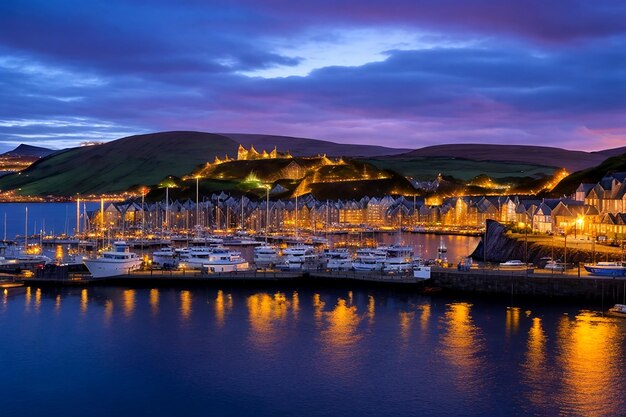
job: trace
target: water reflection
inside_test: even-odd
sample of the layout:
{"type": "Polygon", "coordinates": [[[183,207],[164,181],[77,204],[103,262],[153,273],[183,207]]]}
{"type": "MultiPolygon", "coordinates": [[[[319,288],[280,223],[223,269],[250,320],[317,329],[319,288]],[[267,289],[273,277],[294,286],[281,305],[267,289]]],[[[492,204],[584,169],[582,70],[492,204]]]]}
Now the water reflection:
{"type": "Polygon", "coordinates": [[[293,316],[296,321],[298,320],[298,317],[300,309],[300,305],[299,296],[297,291],[292,292],[292,304],[291,302],[292,308],[293,316]]]}
{"type": "Polygon", "coordinates": [[[442,321],[447,329],[441,339],[442,354],[455,370],[453,379],[458,389],[477,400],[484,388],[484,382],[486,378],[484,371],[485,364],[483,360],[484,346],[480,330],[473,322],[471,315],[472,304],[466,303],[455,303],[449,304],[442,321]]]}
{"type": "Polygon", "coordinates": [[[507,307],[506,314],[505,329],[505,333],[508,339],[512,334],[516,334],[519,328],[520,312],[520,307],[507,307]]]}
{"type": "Polygon", "coordinates": [[[420,319],[421,329],[424,334],[428,330],[430,315],[431,317],[431,305],[429,304],[422,304],[420,307],[422,313],[420,319]]]}
{"type": "Polygon", "coordinates": [[[250,339],[255,346],[262,351],[268,352],[275,351],[280,337],[280,325],[286,320],[289,303],[284,294],[278,292],[271,296],[266,293],[258,293],[248,297],[247,304],[249,316],[250,332],[250,339]]]}
{"type": "Polygon", "coordinates": [[[375,298],[371,295],[369,295],[368,298],[368,310],[367,308],[368,314],[367,312],[368,320],[368,326],[371,326],[370,327],[374,324],[375,310],[375,298]]]}
{"type": "Polygon", "coordinates": [[[39,288],[37,288],[35,292],[35,303],[34,303],[36,312],[37,311],[39,311],[41,306],[41,289],[39,288]]]}
{"type": "Polygon", "coordinates": [[[357,364],[358,354],[360,350],[359,342],[363,339],[363,335],[358,329],[361,318],[357,313],[357,306],[348,305],[346,300],[339,297],[333,310],[324,313],[324,317],[327,324],[326,328],[321,331],[322,350],[327,358],[328,364],[325,369],[344,376],[351,374],[357,364]]]}
{"type": "Polygon", "coordinates": [[[324,310],[325,303],[321,298],[320,294],[315,293],[313,296],[312,304],[313,308],[313,313],[316,325],[318,328],[322,326],[323,308],[324,310]]]}
{"type": "Polygon", "coordinates": [[[26,288],[25,297],[25,310],[28,311],[30,310],[30,306],[32,298],[31,286],[26,288]]]}
{"type": "Polygon", "coordinates": [[[526,359],[522,366],[523,377],[524,381],[528,387],[527,398],[534,407],[545,407],[549,406],[552,399],[550,395],[549,388],[551,384],[550,377],[546,355],[546,346],[547,338],[543,329],[541,318],[536,317],[532,319],[532,325],[529,331],[527,345],[526,359]]]}
{"type": "Polygon", "coordinates": [[[111,316],[112,318],[113,308],[113,301],[109,299],[105,301],[104,306],[104,319],[105,325],[106,325],[110,324],[111,316]]]}
{"type": "Polygon", "coordinates": [[[153,315],[157,315],[159,310],[159,299],[160,297],[159,290],[155,288],[154,288],[150,290],[149,297],[149,303],[151,308],[151,312],[153,315]]]}
{"type": "Polygon", "coordinates": [[[123,306],[124,316],[128,318],[132,317],[135,308],[136,302],[136,291],[132,289],[128,289],[123,291],[123,306]]]}
{"type": "Polygon", "coordinates": [[[225,321],[225,317],[226,313],[231,311],[233,307],[233,299],[231,294],[224,295],[223,291],[219,290],[216,297],[215,304],[215,309],[216,321],[219,327],[224,325],[225,321]]]}
{"type": "Polygon", "coordinates": [[[55,312],[59,312],[61,307],[61,295],[59,294],[57,294],[55,300],[55,312]]]}
{"type": "Polygon", "coordinates": [[[404,342],[403,345],[405,348],[409,338],[413,321],[414,320],[415,312],[399,312],[400,324],[400,333],[402,341],[404,342]]]}
{"type": "Polygon", "coordinates": [[[80,308],[81,314],[85,314],[87,312],[88,304],[88,293],[87,289],[82,289],[81,291],[80,304],[80,308]]]}
{"type": "Polygon", "coordinates": [[[624,341],[624,334],[613,319],[598,317],[588,312],[583,312],[570,321],[566,316],[560,322],[558,331],[559,347],[559,361],[562,365],[563,370],[562,393],[559,398],[561,408],[564,412],[588,416],[608,416],[617,415],[625,411],[621,408],[623,384],[626,379],[624,372],[624,359],[622,355],[622,345],[624,341]]]}
{"type": "Polygon", "coordinates": [[[191,292],[187,290],[180,291],[180,313],[181,319],[186,320],[190,317],[192,309],[192,297],[191,292]]]}

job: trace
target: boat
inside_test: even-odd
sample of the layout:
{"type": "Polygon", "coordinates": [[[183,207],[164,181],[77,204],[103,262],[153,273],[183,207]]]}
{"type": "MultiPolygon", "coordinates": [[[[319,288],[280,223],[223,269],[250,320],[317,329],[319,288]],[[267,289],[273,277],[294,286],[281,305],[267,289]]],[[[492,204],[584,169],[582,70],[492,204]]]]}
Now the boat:
{"type": "Polygon", "coordinates": [[[282,254],[284,262],[291,266],[287,269],[301,269],[307,263],[313,262],[317,259],[317,255],[314,252],[314,247],[307,245],[295,245],[287,248],[283,250],[282,254]]]}
{"type": "Polygon", "coordinates": [[[401,272],[410,271],[413,267],[413,251],[410,246],[393,245],[386,247],[387,254],[383,262],[383,270],[387,272],[401,272]]]}
{"type": "Polygon", "coordinates": [[[427,280],[431,278],[431,267],[423,265],[418,265],[413,268],[413,277],[419,280],[427,280]]]}
{"type": "Polygon", "coordinates": [[[254,248],[254,263],[258,266],[268,266],[276,264],[280,259],[278,250],[276,246],[264,244],[265,245],[258,246],[254,248]]]}
{"type": "Polygon", "coordinates": [[[85,264],[93,278],[104,278],[123,275],[140,268],[142,264],[141,258],[135,253],[129,251],[129,245],[125,242],[115,242],[113,250],[102,252],[100,256],[94,259],[88,259],[84,261],[85,264]]]}
{"type": "Polygon", "coordinates": [[[585,264],[583,268],[592,275],[599,276],[622,277],[626,277],[626,267],[623,263],[619,262],[598,262],[595,264],[585,264]]]}
{"type": "Polygon", "coordinates": [[[549,260],[546,264],[544,268],[551,271],[564,272],[565,270],[565,265],[562,263],[556,261],[550,260],[549,260]]]}
{"type": "Polygon", "coordinates": [[[173,248],[168,246],[160,249],[152,253],[152,265],[156,267],[160,267],[165,269],[170,268],[175,268],[177,264],[176,256],[177,254],[173,248]]]}
{"type": "Polygon", "coordinates": [[[179,250],[179,259],[178,268],[183,270],[188,269],[202,270],[208,259],[210,255],[217,247],[198,247],[190,247],[179,250]]]}
{"type": "Polygon", "coordinates": [[[352,268],[352,260],[350,254],[347,249],[343,248],[336,248],[332,249],[324,249],[323,256],[326,262],[326,268],[332,270],[348,270],[352,268]]]}
{"type": "Polygon", "coordinates": [[[610,308],[607,313],[610,316],[626,318],[626,304],[615,304],[614,307],[610,308]]]}
{"type": "Polygon", "coordinates": [[[352,268],[356,271],[381,271],[384,266],[384,262],[387,257],[387,247],[379,247],[377,248],[364,248],[356,250],[356,258],[352,264],[352,268]]]}
{"type": "Polygon", "coordinates": [[[247,270],[249,269],[249,263],[241,257],[241,253],[237,251],[233,251],[225,248],[215,248],[210,253],[207,260],[204,262],[203,267],[205,269],[210,273],[227,272],[231,272],[247,270]]]}
{"type": "Polygon", "coordinates": [[[510,260],[499,264],[500,269],[517,270],[521,269],[525,269],[529,266],[527,264],[519,260],[510,260]]]}

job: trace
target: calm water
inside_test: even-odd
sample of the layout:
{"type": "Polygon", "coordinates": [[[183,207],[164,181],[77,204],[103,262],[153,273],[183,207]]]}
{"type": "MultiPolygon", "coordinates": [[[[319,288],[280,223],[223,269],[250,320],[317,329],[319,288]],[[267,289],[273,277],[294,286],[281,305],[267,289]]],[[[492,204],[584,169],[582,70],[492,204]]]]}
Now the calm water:
{"type": "MultiPolygon", "coordinates": [[[[23,236],[25,232],[26,220],[25,211],[28,206],[28,234],[38,234],[40,230],[44,229],[48,234],[54,234],[58,235],[64,233],[72,235],[76,226],[76,203],[0,203],[0,239],[5,237],[4,220],[6,214],[7,221],[6,234],[8,240],[15,239],[16,235],[23,236]]],[[[80,204],[81,217],[83,213],[83,207],[86,206],[87,211],[98,209],[100,205],[96,202],[88,202],[80,204]]],[[[83,227],[81,219],[81,228],[83,227]]]]}
{"type": "Polygon", "coordinates": [[[454,299],[441,296],[430,297],[385,290],[370,290],[281,288],[281,292],[240,288],[142,289],[96,287],[85,289],[35,289],[0,300],[0,388],[2,416],[58,415],[63,416],[206,416],[210,415],[311,416],[363,416],[556,415],[607,416],[626,415],[623,388],[626,378],[626,320],[602,318],[571,305],[556,306],[481,299],[454,299]]]}

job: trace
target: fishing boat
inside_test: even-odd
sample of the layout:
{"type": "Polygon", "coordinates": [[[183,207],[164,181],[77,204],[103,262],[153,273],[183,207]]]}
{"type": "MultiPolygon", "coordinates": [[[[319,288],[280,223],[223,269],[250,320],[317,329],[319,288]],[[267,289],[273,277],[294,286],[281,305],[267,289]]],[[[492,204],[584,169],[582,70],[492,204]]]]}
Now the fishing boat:
{"type": "Polygon", "coordinates": [[[619,262],[598,262],[595,264],[585,264],[583,268],[592,275],[599,276],[622,277],[626,277],[626,267],[623,263],[619,262]]]}
{"type": "Polygon", "coordinates": [[[143,262],[136,253],[130,252],[129,245],[125,242],[115,242],[113,250],[104,252],[95,259],[88,259],[84,261],[85,264],[93,278],[103,278],[124,275],[140,268],[143,262]]]}
{"type": "Polygon", "coordinates": [[[615,304],[614,307],[610,308],[607,313],[610,316],[625,318],[626,318],[626,304],[615,304]]]}

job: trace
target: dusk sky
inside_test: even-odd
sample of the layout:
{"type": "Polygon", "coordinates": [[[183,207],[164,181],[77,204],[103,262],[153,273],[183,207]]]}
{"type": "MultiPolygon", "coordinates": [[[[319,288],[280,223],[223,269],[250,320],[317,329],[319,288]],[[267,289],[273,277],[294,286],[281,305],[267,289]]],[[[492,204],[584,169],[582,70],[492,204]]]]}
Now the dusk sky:
{"type": "Polygon", "coordinates": [[[309,137],[347,143],[366,143],[408,148],[457,142],[549,145],[589,151],[626,145],[626,5],[624,1],[555,0],[499,1],[489,0],[285,1],[115,0],[1,0],[0,5],[0,151],[22,143],[61,148],[92,140],[109,140],[133,134],[167,130],[260,133],[309,137]]]}

